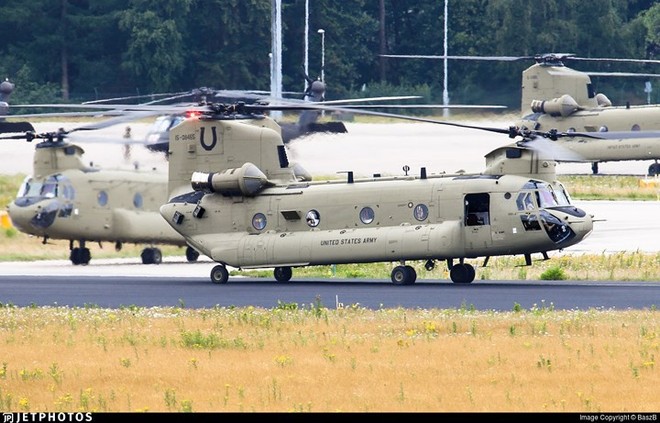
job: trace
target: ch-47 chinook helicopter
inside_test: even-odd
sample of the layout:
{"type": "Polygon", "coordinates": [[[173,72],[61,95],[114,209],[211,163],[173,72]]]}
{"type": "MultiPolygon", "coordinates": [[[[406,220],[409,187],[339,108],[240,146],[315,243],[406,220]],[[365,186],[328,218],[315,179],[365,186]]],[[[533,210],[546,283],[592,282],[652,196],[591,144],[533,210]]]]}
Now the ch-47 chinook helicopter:
{"type": "MultiPolygon", "coordinates": [[[[534,64],[522,72],[521,118],[514,124],[519,127],[538,131],[581,132],[597,132],[660,131],[660,105],[632,105],[614,106],[605,94],[596,92],[590,76],[617,77],[659,77],[659,74],[616,72],[582,72],[567,67],[564,63],[570,61],[582,61],[628,63],[647,63],[660,64],[660,60],[603,58],[581,58],[572,54],[553,53],[533,56],[445,56],[423,55],[382,55],[393,58],[438,59],[508,61],[512,62],[534,60],[534,64]]],[[[650,176],[660,175],[660,136],[646,136],[638,138],[622,139],[614,135],[608,138],[565,138],[555,141],[561,150],[569,150],[575,152],[570,159],[557,157],[560,162],[588,162],[592,164],[592,173],[597,174],[599,162],[618,161],[654,160],[647,171],[650,176]]]]}
{"type": "MultiPolygon", "coordinates": [[[[414,283],[417,277],[415,269],[406,262],[423,260],[427,270],[433,269],[436,261],[446,261],[453,283],[470,283],[475,279],[476,269],[465,259],[506,255],[524,255],[530,265],[532,254],[560,250],[576,244],[590,234],[593,228],[592,216],[571,204],[569,195],[555,177],[555,161],[541,160],[537,151],[516,144],[494,150],[487,158],[487,168],[482,174],[430,174],[424,167],[415,175],[357,178],[349,170],[345,180],[315,181],[300,165],[289,162],[279,126],[262,112],[270,106],[206,104],[194,109],[198,116],[186,119],[170,130],[169,171],[170,198],[160,209],[161,215],[191,246],[217,263],[209,275],[213,283],[225,284],[229,278],[228,266],[244,269],[273,268],[276,281],[290,281],[295,267],[350,263],[395,262],[391,277],[393,284],[406,285],[414,283]]],[[[518,135],[507,129],[485,128],[400,116],[401,118],[518,135]]],[[[392,115],[348,109],[354,113],[392,115]]]]}
{"type": "Polygon", "coordinates": [[[32,128],[28,132],[18,135],[3,135],[0,139],[24,139],[30,142],[36,139],[41,140],[35,147],[32,174],[26,177],[16,197],[8,206],[7,210],[13,224],[20,232],[43,238],[44,245],[50,239],[69,240],[70,260],[75,265],[85,265],[90,262],[91,254],[86,244],[96,242],[113,242],[117,251],[126,243],[149,245],[140,253],[143,264],[160,264],[163,256],[157,245],[172,245],[185,247],[188,261],[196,261],[200,253],[187,245],[184,239],[163,220],[158,211],[161,204],[167,200],[167,175],[161,171],[141,170],[106,169],[86,164],[83,160],[83,148],[67,141],[68,133],[80,130],[92,130],[115,124],[111,119],[106,123],[92,124],[67,131],[63,130],[36,134],[30,123],[22,122],[32,128]]]}

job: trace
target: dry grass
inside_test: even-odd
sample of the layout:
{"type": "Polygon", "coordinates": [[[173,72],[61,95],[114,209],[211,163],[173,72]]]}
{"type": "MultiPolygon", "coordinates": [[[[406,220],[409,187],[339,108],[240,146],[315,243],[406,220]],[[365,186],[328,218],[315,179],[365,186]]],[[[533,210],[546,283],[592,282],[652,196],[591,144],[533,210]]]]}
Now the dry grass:
{"type": "Polygon", "coordinates": [[[224,308],[202,310],[133,308],[124,310],[2,307],[0,311],[0,411],[241,411],[310,412],[443,411],[658,412],[660,377],[656,361],[660,351],[660,313],[656,310],[630,311],[556,311],[540,309],[499,313],[464,310],[420,310],[388,309],[373,311],[355,307],[328,309],[317,303],[301,308],[284,305],[276,309],[224,308]]]}

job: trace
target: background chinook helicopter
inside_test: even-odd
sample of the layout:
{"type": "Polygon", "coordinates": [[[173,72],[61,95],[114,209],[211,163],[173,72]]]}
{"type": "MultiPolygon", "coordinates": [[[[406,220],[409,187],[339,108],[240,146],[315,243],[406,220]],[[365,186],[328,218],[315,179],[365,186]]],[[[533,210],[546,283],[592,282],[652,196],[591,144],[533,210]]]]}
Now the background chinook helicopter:
{"type": "Polygon", "coordinates": [[[162,252],[156,245],[166,245],[185,246],[188,261],[196,261],[200,253],[186,245],[185,240],[165,223],[158,213],[159,206],[167,199],[167,177],[165,173],[153,171],[106,169],[84,164],[83,159],[84,150],[80,146],[70,143],[66,139],[69,133],[82,130],[94,130],[116,123],[112,120],[102,123],[89,125],[70,130],[36,134],[33,129],[23,134],[3,136],[0,139],[24,139],[30,142],[35,139],[42,140],[35,146],[33,173],[26,177],[14,201],[9,204],[7,209],[13,225],[22,232],[43,238],[44,245],[50,239],[69,239],[70,259],[74,265],[87,265],[92,257],[87,242],[114,242],[116,250],[120,250],[125,243],[148,244],[141,253],[141,259],[143,264],[159,264],[162,260],[162,252]]]}
{"type": "MultiPolygon", "coordinates": [[[[488,158],[488,169],[482,174],[429,175],[423,167],[418,175],[355,179],[349,170],[347,180],[316,182],[301,166],[289,163],[277,123],[261,113],[272,106],[207,104],[193,109],[199,115],[186,119],[170,131],[169,187],[171,199],[159,209],[163,217],[193,247],[218,263],[211,271],[211,282],[226,283],[229,277],[227,265],[244,269],[273,267],[275,280],[290,281],[293,268],[303,266],[386,261],[399,263],[391,272],[392,283],[403,285],[414,283],[417,277],[415,269],[405,262],[424,259],[426,270],[432,269],[438,260],[446,261],[453,282],[472,283],[477,272],[465,259],[503,255],[524,255],[531,265],[531,254],[563,249],[579,242],[592,232],[592,216],[570,204],[570,197],[561,185],[555,182],[554,162],[540,159],[534,150],[514,145],[496,150],[488,158]]],[[[518,132],[507,129],[486,128],[413,118],[421,121],[487,130],[517,136],[518,132]]],[[[349,112],[407,117],[345,108],[349,112]]]]}
{"type": "MultiPolygon", "coordinates": [[[[583,132],[613,131],[617,132],[638,131],[660,131],[660,105],[634,105],[614,106],[606,95],[595,91],[590,76],[644,77],[649,78],[660,76],[659,74],[616,72],[581,72],[565,66],[564,61],[582,61],[628,63],[647,63],[660,64],[660,60],[601,58],[584,58],[562,53],[553,53],[533,56],[448,56],[422,55],[382,55],[392,58],[439,59],[502,61],[536,61],[533,65],[522,72],[521,118],[514,124],[521,128],[540,131],[583,132]]],[[[605,161],[654,160],[648,169],[648,176],[660,175],[660,138],[648,135],[639,138],[623,140],[613,135],[610,140],[597,138],[580,140],[572,138],[556,140],[556,159],[561,162],[591,162],[593,174],[599,173],[598,164],[605,161]]]]}

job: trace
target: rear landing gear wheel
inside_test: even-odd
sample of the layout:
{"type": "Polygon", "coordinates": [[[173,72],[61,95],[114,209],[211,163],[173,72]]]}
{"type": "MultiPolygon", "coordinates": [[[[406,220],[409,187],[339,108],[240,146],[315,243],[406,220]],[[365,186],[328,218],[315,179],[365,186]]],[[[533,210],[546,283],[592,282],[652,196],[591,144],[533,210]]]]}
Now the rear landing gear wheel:
{"type": "Polygon", "coordinates": [[[451,280],[455,283],[470,283],[474,280],[476,273],[475,269],[472,265],[463,263],[464,264],[459,264],[453,265],[450,271],[450,276],[451,280]]]}
{"type": "Polygon", "coordinates": [[[227,283],[229,275],[228,271],[224,265],[216,265],[212,270],[210,274],[211,282],[217,284],[223,284],[227,283]]]}
{"type": "Polygon", "coordinates": [[[649,176],[656,176],[660,175],[660,163],[656,162],[649,166],[648,175],[649,176]]]}
{"type": "Polygon", "coordinates": [[[291,279],[292,275],[292,271],[291,267],[276,267],[274,270],[274,275],[275,279],[279,282],[287,282],[291,279]]]}

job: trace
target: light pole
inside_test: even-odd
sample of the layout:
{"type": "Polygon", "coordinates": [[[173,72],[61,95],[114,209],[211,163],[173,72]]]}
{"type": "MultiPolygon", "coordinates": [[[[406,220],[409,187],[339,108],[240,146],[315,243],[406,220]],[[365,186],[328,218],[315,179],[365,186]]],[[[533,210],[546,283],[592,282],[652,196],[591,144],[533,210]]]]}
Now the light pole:
{"type": "Polygon", "coordinates": [[[324,73],[325,55],[325,51],[324,53],[325,47],[324,39],[325,37],[325,33],[324,29],[319,29],[317,32],[322,35],[321,36],[321,48],[322,52],[321,61],[321,82],[325,83],[324,82],[324,73]]]}
{"type": "Polygon", "coordinates": [[[307,77],[309,73],[308,58],[309,58],[308,54],[309,40],[308,42],[309,36],[309,0],[305,0],[305,25],[304,48],[304,80],[303,90],[306,90],[308,84],[307,77]]]}

